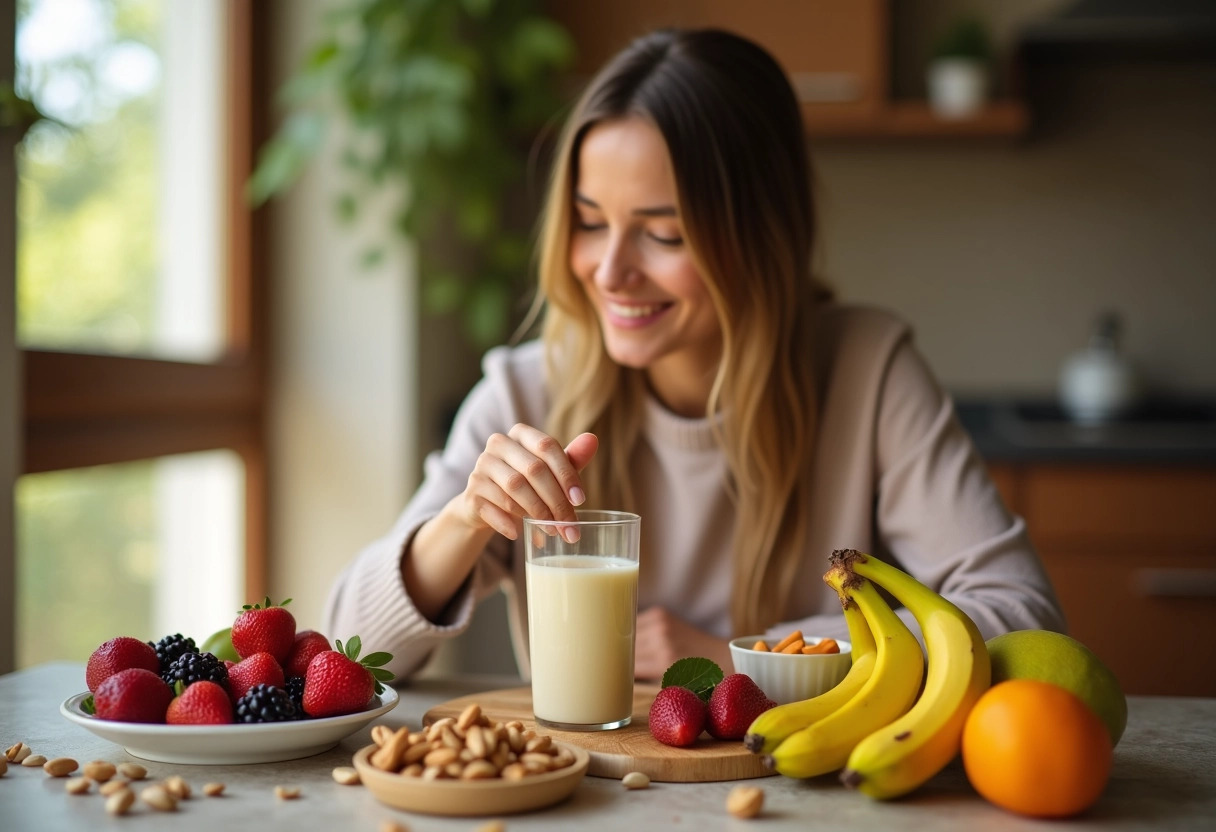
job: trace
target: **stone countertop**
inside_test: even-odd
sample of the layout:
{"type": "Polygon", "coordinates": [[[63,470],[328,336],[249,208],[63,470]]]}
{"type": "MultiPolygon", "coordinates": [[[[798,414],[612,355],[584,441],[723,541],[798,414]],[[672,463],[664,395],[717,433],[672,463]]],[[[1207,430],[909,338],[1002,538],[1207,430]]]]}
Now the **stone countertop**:
{"type": "Polygon", "coordinates": [[[1216,465],[1216,402],[1205,400],[1149,402],[1129,417],[1101,425],[1084,425],[1071,422],[1054,402],[1048,400],[957,397],[955,403],[956,414],[983,458],[990,463],[1037,464],[1067,463],[1106,464],[1216,465]]]}
{"type": "MultiPolygon", "coordinates": [[[[180,832],[223,830],[378,830],[383,821],[393,819],[414,832],[479,829],[489,818],[441,818],[403,812],[381,805],[363,786],[339,786],[330,778],[333,767],[350,764],[351,754],[371,741],[367,727],[328,752],[292,762],[241,766],[196,766],[143,762],[61,717],[58,705],[84,688],[83,664],[53,663],[0,677],[0,743],[4,749],[20,740],[47,757],[71,756],[82,764],[95,759],[142,762],[153,779],[179,774],[193,787],[196,796],[182,803],[171,821],[138,804],[130,816],[110,817],[97,793],[76,797],[65,794],[63,780],[46,776],[41,769],[11,765],[0,781],[0,831],[13,832],[113,829],[170,829],[180,832]],[[299,800],[281,801],[272,794],[276,785],[299,786],[299,800]],[[227,785],[222,798],[199,797],[203,783],[216,781],[227,785]]],[[[503,818],[507,830],[725,830],[769,830],[846,829],[857,832],[899,829],[1004,832],[1023,829],[1038,832],[1054,824],[1021,818],[990,805],[973,793],[957,760],[915,794],[899,801],[879,803],[841,788],[831,776],[800,782],[776,776],[747,782],[764,788],[766,799],[762,817],[750,821],[734,820],[724,812],[725,798],[735,783],[654,784],[646,791],[625,791],[618,781],[587,776],[570,799],[549,809],[503,818]]],[[[1116,751],[1112,777],[1101,799],[1088,813],[1067,822],[1068,830],[1209,830],[1216,815],[1216,698],[1130,697],[1128,729],[1116,751]]],[[[419,680],[402,687],[399,706],[379,721],[391,726],[418,725],[427,709],[457,696],[520,684],[515,678],[481,677],[456,680],[419,680]]]]}

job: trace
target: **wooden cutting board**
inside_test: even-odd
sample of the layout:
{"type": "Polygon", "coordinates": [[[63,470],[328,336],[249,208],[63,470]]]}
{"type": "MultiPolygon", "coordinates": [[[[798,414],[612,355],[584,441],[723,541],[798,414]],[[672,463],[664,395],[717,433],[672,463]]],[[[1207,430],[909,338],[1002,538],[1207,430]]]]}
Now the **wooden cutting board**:
{"type": "Polygon", "coordinates": [[[477,703],[489,718],[501,722],[517,720],[541,733],[548,734],[555,740],[586,749],[591,757],[588,775],[618,779],[630,771],[641,771],[657,782],[700,782],[758,778],[774,774],[762,766],[759,757],[748,752],[739,741],[720,741],[703,734],[693,746],[685,748],[670,747],[660,743],[651,736],[648,726],[649,709],[659,689],[656,685],[638,685],[634,689],[633,717],[630,725],[617,730],[596,732],[567,732],[536,726],[532,710],[531,690],[528,686],[479,693],[448,701],[428,710],[424,716],[426,726],[444,717],[457,717],[470,703],[477,703]]]}

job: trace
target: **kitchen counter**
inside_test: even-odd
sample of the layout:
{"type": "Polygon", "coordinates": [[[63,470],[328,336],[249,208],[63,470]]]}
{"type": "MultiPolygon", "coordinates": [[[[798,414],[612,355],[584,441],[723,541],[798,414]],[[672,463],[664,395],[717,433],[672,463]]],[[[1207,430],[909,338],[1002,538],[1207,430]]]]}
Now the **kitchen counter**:
{"type": "MultiPolygon", "coordinates": [[[[39,769],[12,765],[0,780],[0,830],[7,832],[170,828],[178,832],[209,832],[214,829],[377,830],[383,820],[393,819],[412,830],[476,830],[489,819],[433,817],[406,813],[383,806],[363,787],[339,786],[330,778],[333,767],[350,764],[352,754],[370,741],[367,727],[329,752],[297,761],[244,766],[194,766],[144,762],[152,779],[179,774],[191,784],[196,796],[182,803],[170,823],[140,805],[128,817],[110,817],[97,793],[75,798],[64,793],[63,780],[50,778],[39,769]],[[302,797],[286,802],[273,796],[275,785],[299,786],[302,797]],[[222,798],[198,797],[202,784],[214,781],[227,784],[222,798]]],[[[592,832],[627,829],[760,830],[848,829],[857,832],[898,829],[933,830],[1044,830],[1045,824],[1011,815],[986,803],[972,791],[957,761],[915,794],[897,802],[879,803],[841,788],[831,776],[801,782],[776,776],[747,782],[765,789],[764,814],[754,821],[735,820],[724,813],[725,797],[736,783],[654,784],[646,791],[625,791],[617,780],[586,777],[570,800],[545,810],[503,818],[507,830],[571,830],[592,832]]],[[[1216,698],[1130,697],[1128,729],[1116,752],[1112,777],[1101,800],[1085,815],[1068,823],[1069,832],[1092,829],[1147,830],[1209,829],[1216,814],[1216,698]]],[[[0,741],[5,748],[20,740],[47,757],[70,756],[83,763],[96,759],[142,762],[63,718],[57,709],[66,698],[85,689],[83,664],[53,663],[0,677],[0,741]]],[[[379,722],[417,726],[428,708],[457,696],[519,684],[518,680],[496,676],[452,680],[420,680],[400,688],[401,704],[379,722]]]]}
{"type": "Polygon", "coordinates": [[[1076,463],[1123,464],[1216,465],[1216,403],[1206,400],[1149,402],[1128,417],[1097,425],[1083,425],[1072,421],[1050,400],[982,399],[959,397],[955,403],[958,419],[971,436],[982,457],[989,463],[1076,463]]]}

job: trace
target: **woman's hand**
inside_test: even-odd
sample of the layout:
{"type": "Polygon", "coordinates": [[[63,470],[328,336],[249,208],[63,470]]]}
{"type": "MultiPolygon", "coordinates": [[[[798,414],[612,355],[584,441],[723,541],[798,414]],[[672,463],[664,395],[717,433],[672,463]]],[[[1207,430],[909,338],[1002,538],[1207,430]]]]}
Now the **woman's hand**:
{"type": "Polygon", "coordinates": [[[679,659],[689,657],[701,657],[714,660],[728,676],[733,667],[729,649],[729,641],[720,639],[695,627],[661,607],[651,607],[638,614],[635,647],[635,678],[643,680],[659,680],[670,665],[679,659]]]}
{"type": "Polygon", "coordinates": [[[545,520],[576,520],[574,507],[583,504],[585,497],[579,473],[593,458],[598,448],[598,437],[589,433],[580,434],[564,450],[557,440],[535,428],[524,424],[517,424],[505,435],[496,433],[490,437],[469,478],[465,490],[448,505],[471,529],[490,528],[515,541],[522,532],[522,518],[529,517],[545,520]]]}

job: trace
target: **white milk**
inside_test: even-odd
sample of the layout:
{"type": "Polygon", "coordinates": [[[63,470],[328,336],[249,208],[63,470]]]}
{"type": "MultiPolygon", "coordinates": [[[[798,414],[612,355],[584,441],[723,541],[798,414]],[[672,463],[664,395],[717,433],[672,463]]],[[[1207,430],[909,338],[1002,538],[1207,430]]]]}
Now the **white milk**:
{"type": "Polygon", "coordinates": [[[615,722],[632,715],[634,651],[638,577],[638,563],[624,558],[581,555],[554,556],[526,564],[534,715],[547,721],[589,725],[615,722]]]}

